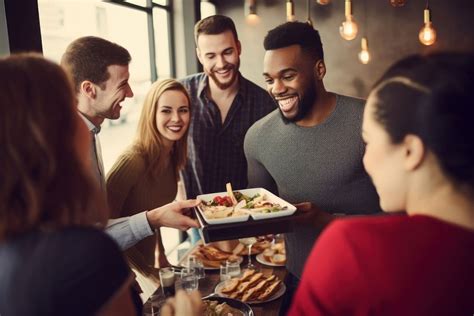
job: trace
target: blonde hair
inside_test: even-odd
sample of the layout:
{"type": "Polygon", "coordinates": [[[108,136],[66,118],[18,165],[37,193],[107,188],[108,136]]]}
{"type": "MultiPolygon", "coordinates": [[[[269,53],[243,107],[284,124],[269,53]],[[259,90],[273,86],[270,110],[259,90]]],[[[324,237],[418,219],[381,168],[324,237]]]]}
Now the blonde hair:
{"type": "Polygon", "coordinates": [[[79,119],[75,107],[75,94],[69,77],[59,66],[37,54],[19,54],[0,59],[0,124],[0,168],[2,175],[0,183],[0,241],[37,229],[58,229],[71,226],[91,226],[100,222],[104,224],[108,216],[105,201],[85,164],[80,159],[75,139],[78,134],[79,119]]]}
{"type": "MultiPolygon", "coordinates": [[[[189,95],[184,86],[174,79],[166,79],[154,83],[151,87],[145,99],[138,125],[137,136],[131,149],[141,155],[145,160],[153,176],[157,177],[165,167],[166,157],[162,154],[163,148],[163,137],[158,130],[156,123],[156,118],[158,106],[158,101],[165,91],[174,90],[182,92],[187,98],[191,113],[191,104],[189,95]]],[[[189,129],[189,125],[186,131],[182,138],[175,142],[171,154],[171,160],[174,164],[176,176],[184,168],[187,158],[187,138],[189,129]]]]}

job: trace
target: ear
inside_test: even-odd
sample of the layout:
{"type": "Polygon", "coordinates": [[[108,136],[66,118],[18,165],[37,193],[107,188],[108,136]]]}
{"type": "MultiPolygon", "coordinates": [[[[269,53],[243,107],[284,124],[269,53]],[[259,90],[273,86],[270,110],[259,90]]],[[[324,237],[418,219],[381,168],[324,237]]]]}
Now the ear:
{"type": "Polygon", "coordinates": [[[405,163],[404,165],[406,170],[410,170],[411,171],[417,169],[421,165],[424,160],[425,156],[425,147],[421,139],[417,136],[410,134],[404,138],[403,144],[405,151],[405,163]]]}
{"type": "Polygon", "coordinates": [[[90,81],[86,80],[82,82],[80,86],[80,92],[90,98],[93,99],[96,97],[96,86],[90,81]]]}
{"type": "Polygon", "coordinates": [[[326,73],[326,67],[324,61],[321,59],[319,59],[315,64],[313,69],[315,77],[319,80],[323,80],[324,77],[326,73]]]}
{"type": "Polygon", "coordinates": [[[237,49],[239,57],[241,54],[241,43],[238,39],[237,41],[236,45],[237,43],[237,49]]]}
{"type": "Polygon", "coordinates": [[[199,48],[197,46],[196,49],[196,54],[198,59],[201,64],[203,64],[202,59],[201,53],[199,48]]]}

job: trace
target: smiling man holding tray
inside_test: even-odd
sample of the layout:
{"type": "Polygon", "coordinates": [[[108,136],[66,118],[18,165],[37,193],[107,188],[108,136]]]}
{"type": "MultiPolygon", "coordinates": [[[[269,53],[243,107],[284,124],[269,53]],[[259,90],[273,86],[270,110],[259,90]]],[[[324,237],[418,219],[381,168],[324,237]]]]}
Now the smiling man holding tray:
{"type": "MultiPolygon", "coordinates": [[[[265,187],[291,203],[306,201],[313,202],[329,214],[320,212],[322,221],[316,222],[321,228],[333,218],[329,213],[366,214],[379,212],[378,197],[362,164],[364,148],[360,132],[365,101],[325,91],[323,81],[326,71],[322,46],[319,33],[306,23],[290,22],[281,25],[270,31],[265,39],[264,76],[268,91],[280,108],[252,125],[246,136],[244,146],[248,164],[249,187],[265,187]]],[[[286,235],[288,276],[285,281],[288,290],[281,313],[285,312],[294,290],[299,282],[304,264],[320,230],[309,221],[298,224],[298,229],[286,235]]]]}

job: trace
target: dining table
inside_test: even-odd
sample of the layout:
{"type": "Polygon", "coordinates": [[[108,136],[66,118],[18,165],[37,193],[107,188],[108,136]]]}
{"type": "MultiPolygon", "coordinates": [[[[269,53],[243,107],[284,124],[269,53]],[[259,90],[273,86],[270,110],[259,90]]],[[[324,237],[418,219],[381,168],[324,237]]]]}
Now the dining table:
{"type": "MultiPolygon", "coordinates": [[[[199,280],[198,288],[203,298],[214,293],[216,287],[220,282],[220,273],[219,269],[205,269],[205,277],[199,280]]],[[[249,305],[253,311],[255,316],[269,316],[278,315],[283,300],[283,296],[267,302],[249,305]]],[[[287,274],[287,269],[283,266],[271,266],[263,264],[253,258],[252,262],[260,272],[267,276],[273,274],[283,281],[287,274]]],[[[152,296],[154,301],[154,305],[160,307],[165,303],[166,298],[163,294],[162,290],[159,286],[152,296]]],[[[241,269],[245,269],[246,260],[244,260],[241,269]]],[[[145,302],[145,310],[147,304],[151,304],[150,298],[149,300],[145,302]]]]}

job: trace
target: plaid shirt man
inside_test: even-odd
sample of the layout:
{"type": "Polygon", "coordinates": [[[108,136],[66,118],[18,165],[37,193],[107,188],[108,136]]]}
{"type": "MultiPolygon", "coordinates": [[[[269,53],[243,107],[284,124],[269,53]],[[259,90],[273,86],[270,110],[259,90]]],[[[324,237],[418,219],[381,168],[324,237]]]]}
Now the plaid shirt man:
{"type": "Polygon", "coordinates": [[[226,117],[224,123],[222,123],[220,111],[214,101],[208,98],[206,91],[208,91],[208,77],[204,72],[186,77],[181,81],[190,94],[192,105],[192,116],[190,124],[188,143],[188,162],[182,173],[188,198],[194,198],[200,194],[225,191],[225,184],[230,181],[234,189],[242,189],[247,187],[247,164],[243,148],[243,143],[246,132],[252,124],[277,108],[276,104],[267,92],[239,74],[239,89],[226,117]]]}

